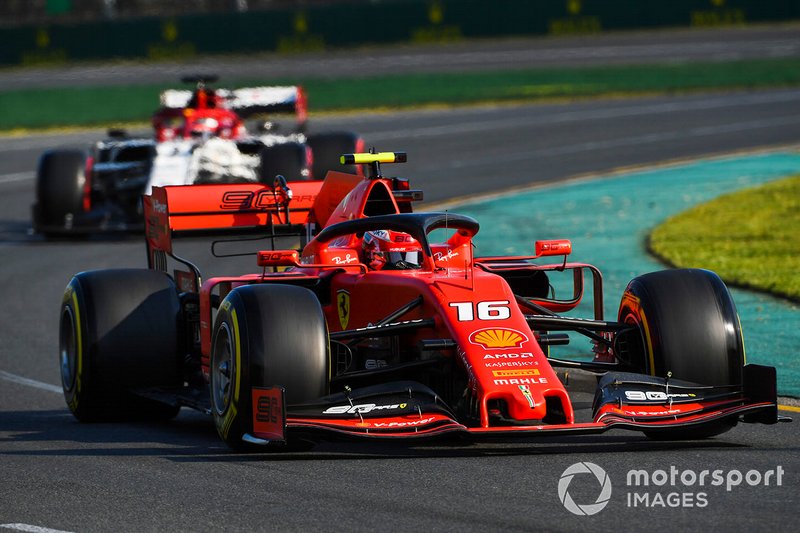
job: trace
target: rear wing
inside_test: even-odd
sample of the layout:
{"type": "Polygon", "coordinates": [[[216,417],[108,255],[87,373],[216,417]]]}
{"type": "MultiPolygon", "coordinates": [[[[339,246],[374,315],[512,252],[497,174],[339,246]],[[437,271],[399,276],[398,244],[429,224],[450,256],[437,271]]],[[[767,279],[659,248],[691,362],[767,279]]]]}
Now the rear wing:
{"type": "Polygon", "coordinates": [[[274,186],[261,183],[231,184],[202,184],[153,187],[151,194],[143,196],[146,241],[149,251],[158,250],[172,254],[172,236],[193,233],[242,233],[259,228],[281,232],[290,232],[306,225],[305,233],[311,234],[314,229],[323,227],[340,201],[364,179],[355,175],[330,171],[324,181],[300,181],[287,183],[276,179],[274,186]]]}
{"type": "Polygon", "coordinates": [[[304,122],[307,117],[307,100],[303,89],[299,86],[265,86],[263,87],[243,88],[223,92],[227,102],[227,106],[244,118],[256,114],[281,112],[296,113],[298,122],[304,122]],[[226,92],[230,94],[225,96],[226,92]]]}
{"type": "Polygon", "coordinates": [[[420,191],[413,191],[408,188],[408,181],[401,178],[371,179],[348,173],[329,171],[324,180],[286,182],[282,176],[277,176],[272,186],[261,183],[173,185],[153,188],[150,194],[143,196],[143,204],[148,266],[165,272],[168,256],[190,267],[198,281],[201,273],[191,263],[173,254],[173,237],[183,234],[198,234],[207,235],[257,233],[267,237],[301,236],[301,247],[312,238],[319,230],[343,219],[348,220],[389,213],[411,213],[411,201],[423,198],[420,191]]]}
{"type": "Polygon", "coordinates": [[[143,197],[146,239],[149,248],[172,253],[172,237],[179,234],[204,233],[243,232],[257,228],[272,228],[313,223],[312,208],[322,186],[322,181],[292,182],[290,190],[259,183],[235,184],[207,184],[180,186],[153,187],[151,194],[143,197]]]}
{"type": "MultiPolygon", "coordinates": [[[[299,86],[262,86],[260,87],[250,87],[231,90],[225,89],[217,89],[213,91],[214,96],[219,101],[221,106],[234,111],[243,118],[262,113],[293,113],[297,115],[297,121],[301,123],[307,119],[307,101],[304,90],[299,86]]],[[[160,102],[162,109],[181,110],[187,107],[192,99],[193,90],[166,90],[160,94],[160,102]]]]}

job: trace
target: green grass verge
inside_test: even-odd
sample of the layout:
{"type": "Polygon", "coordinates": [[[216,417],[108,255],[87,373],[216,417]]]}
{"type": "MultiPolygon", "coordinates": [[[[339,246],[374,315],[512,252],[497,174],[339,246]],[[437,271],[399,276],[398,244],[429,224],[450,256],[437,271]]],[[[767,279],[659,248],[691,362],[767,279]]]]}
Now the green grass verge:
{"type": "MultiPolygon", "coordinates": [[[[321,79],[317,78],[282,80],[271,79],[225,80],[227,85],[232,87],[256,84],[303,84],[308,91],[311,111],[329,111],[372,108],[397,108],[441,104],[462,104],[493,101],[533,101],[545,99],[584,97],[618,94],[641,94],[701,90],[800,85],[800,59],[792,58],[716,63],[643,66],[611,66],[575,69],[540,69],[516,71],[396,75],[353,79],[321,79]]],[[[179,85],[169,85],[150,85],[115,87],[53,88],[0,91],[0,130],[96,125],[117,122],[147,121],[157,105],[159,91],[179,85]]]]}
{"type": "Polygon", "coordinates": [[[715,271],[727,282],[733,285],[770,292],[800,302],[800,175],[761,186],[725,195],[668,219],[651,233],[649,243],[651,252],[674,266],[706,268],[715,271]]]}

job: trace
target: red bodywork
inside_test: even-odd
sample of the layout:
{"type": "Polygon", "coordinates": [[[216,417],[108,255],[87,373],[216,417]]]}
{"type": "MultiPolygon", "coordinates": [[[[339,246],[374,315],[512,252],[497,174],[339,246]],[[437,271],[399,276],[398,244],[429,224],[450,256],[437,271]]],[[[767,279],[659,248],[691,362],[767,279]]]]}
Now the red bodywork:
{"type": "Polygon", "coordinates": [[[156,140],[160,142],[181,138],[188,139],[194,136],[206,134],[210,136],[236,140],[245,136],[246,132],[241,118],[233,111],[227,109],[207,108],[187,108],[182,110],[178,109],[164,109],[156,113],[153,118],[153,124],[156,140]]]}
{"type": "MultiPolygon", "coordinates": [[[[359,437],[422,437],[454,432],[478,437],[565,433],[597,433],[615,427],[656,431],[661,428],[688,427],[751,413],[773,412],[775,403],[739,392],[714,401],[692,394],[693,402],[678,402],[671,397],[657,404],[643,405],[616,399],[597,405],[592,421],[577,423],[571,399],[541,343],[547,331],[531,327],[531,314],[540,314],[542,308],[558,314],[575,308],[583,295],[582,276],[576,275],[575,299],[553,302],[545,295],[520,301],[503,276],[503,271],[590,272],[594,278],[595,322],[602,321],[602,282],[599,272],[590,265],[565,261],[572,248],[568,241],[539,241],[534,257],[474,258],[472,240],[478,224],[453,215],[452,223],[445,215],[410,215],[410,203],[391,179],[369,179],[333,172],[323,181],[292,184],[293,200],[285,211],[270,187],[263,185],[211,185],[157,188],[144,200],[150,265],[160,265],[159,256],[171,253],[171,234],[191,230],[261,226],[291,223],[325,229],[303,247],[302,254],[289,250],[258,252],[258,265],[264,270],[244,276],[196,279],[200,305],[199,330],[203,373],[208,379],[214,294],[221,298],[238,285],[256,283],[287,283],[324,278],[330,279],[330,299],[322,306],[331,336],[386,326],[405,328],[393,341],[400,352],[412,352],[427,343],[440,343],[436,352],[464,378],[468,420],[457,419],[448,413],[419,410],[383,417],[367,411],[372,408],[357,405],[340,416],[299,414],[285,408],[284,431],[305,431],[359,437]],[[435,228],[449,229],[442,242],[430,242],[422,268],[413,270],[370,271],[363,262],[359,236],[336,229],[356,221],[388,220],[391,216],[418,216],[435,228]],[[552,264],[538,264],[537,258],[556,255],[564,259],[552,264]],[[379,322],[405,306],[409,309],[386,325],[379,322]],[[271,267],[282,267],[282,271],[266,272],[271,267]],[[499,413],[506,423],[497,423],[499,413]]],[[[254,419],[253,436],[276,441],[276,425],[260,429],[254,419]]],[[[254,403],[262,397],[275,402],[276,390],[254,391],[254,403]]]]}

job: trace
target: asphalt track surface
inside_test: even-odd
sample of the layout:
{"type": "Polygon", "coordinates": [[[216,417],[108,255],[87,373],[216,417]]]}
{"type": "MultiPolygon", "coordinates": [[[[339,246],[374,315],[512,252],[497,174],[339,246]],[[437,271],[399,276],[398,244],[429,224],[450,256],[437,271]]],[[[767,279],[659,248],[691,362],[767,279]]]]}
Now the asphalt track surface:
{"type": "MultiPolygon", "coordinates": [[[[310,453],[243,456],[227,451],[207,417],[184,409],[173,423],[80,425],[69,415],[60,392],[57,359],[57,312],[64,286],[73,273],[85,269],[145,265],[143,246],[138,238],[94,239],[83,242],[47,242],[28,234],[30,205],[34,196],[33,170],[39,153],[47,147],[82,145],[100,132],[1,139],[0,146],[0,274],[5,299],[0,315],[0,524],[25,524],[70,531],[359,530],[574,530],[580,528],[690,530],[788,530],[794,522],[799,498],[798,422],[767,427],[741,425],[725,435],[702,442],[656,443],[634,433],[615,431],[599,437],[478,445],[323,444],[310,453]],[[595,516],[574,516],[560,504],[558,481],[568,466],[587,460],[606,470],[613,490],[606,508],[595,516]],[[676,467],[676,486],[631,487],[625,483],[630,469],[668,472],[676,467]],[[720,470],[729,487],[687,482],[702,470],[720,470]],[[763,476],[773,470],[770,486],[733,485],[738,473],[763,476]],[[646,496],[651,503],[665,497],[664,507],[631,506],[635,495],[640,502],[646,496]]],[[[345,126],[358,130],[380,150],[408,150],[410,163],[393,169],[427,191],[427,202],[549,182],[626,167],[800,142],[800,89],[505,107],[484,107],[316,119],[313,126],[322,129],[345,126]]],[[[601,484],[588,474],[578,474],[568,488],[577,503],[594,503],[601,484]]],[[[578,394],[577,407],[586,408],[590,398],[578,394]]]]}

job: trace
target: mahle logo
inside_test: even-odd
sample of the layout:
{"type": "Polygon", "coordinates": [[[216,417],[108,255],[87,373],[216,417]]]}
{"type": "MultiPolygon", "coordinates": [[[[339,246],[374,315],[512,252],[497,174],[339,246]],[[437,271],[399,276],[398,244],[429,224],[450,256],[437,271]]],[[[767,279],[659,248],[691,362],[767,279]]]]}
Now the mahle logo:
{"type": "MultiPolygon", "coordinates": [[[[610,480],[603,468],[591,462],[579,462],[568,467],[562,474],[558,484],[558,494],[561,502],[567,510],[576,515],[583,516],[590,516],[598,513],[606,507],[611,496],[612,488],[610,480]],[[574,501],[568,490],[574,477],[579,474],[592,474],[597,482],[600,486],[600,491],[594,503],[584,504],[579,504],[574,501]]],[[[579,479],[585,479],[587,476],[580,476],[579,479]]]]}

